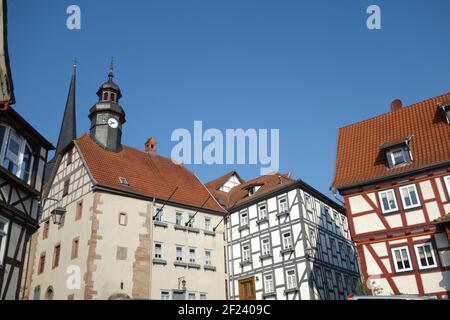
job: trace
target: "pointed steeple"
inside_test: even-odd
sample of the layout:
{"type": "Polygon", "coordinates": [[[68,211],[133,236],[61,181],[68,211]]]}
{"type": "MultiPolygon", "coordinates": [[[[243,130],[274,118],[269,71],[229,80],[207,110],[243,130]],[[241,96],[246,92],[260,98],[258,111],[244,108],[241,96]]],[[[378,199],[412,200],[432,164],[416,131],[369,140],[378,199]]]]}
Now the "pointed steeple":
{"type": "Polygon", "coordinates": [[[76,83],[76,64],[74,64],[72,74],[68,95],[65,108],[63,119],[59,135],[57,146],[55,154],[57,154],[63,150],[66,146],[76,138],[76,103],[75,95],[76,83]]]}
{"type": "Polygon", "coordinates": [[[77,63],[75,59],[74,62],[71,79],[68,95],[65,108],[62,122],[58,139],[57,146],[54,157],[47,164],[45,169],[44,184],[48,182],[53,172],[58,154],[70,143],[77,137],[76,128],[76,101],[75,97],[76,93],[76,73],[77,63]]]}

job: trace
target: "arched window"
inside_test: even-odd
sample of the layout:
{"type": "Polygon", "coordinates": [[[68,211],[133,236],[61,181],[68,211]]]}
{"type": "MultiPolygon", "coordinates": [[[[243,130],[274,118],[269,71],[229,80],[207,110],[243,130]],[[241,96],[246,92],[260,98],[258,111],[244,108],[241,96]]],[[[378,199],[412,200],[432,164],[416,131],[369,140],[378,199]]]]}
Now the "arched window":
{"type": "Polygon", "coordinates": [[[116,100],[116,94],[115,93],[111,93],[111,101],[115,102],[116,100]]]}
{"type": "Polygon", "coordinates": [[[106,101],[108,100],[108,92],[104,92],[103,95],[103,100],[106,101]]]}
{"type": "Polygon", "coordinates": [[[45,299],[48,300],[53,300],[54,298],[54,291],[52,286],[49,286],[47,289],[45,296],[45,299]]]}
{"type": "Polygon", "coordinates": [[[22,137],[12,128],[3,124],[0,124],[0,165],[7,170],[22,180],[30,184],[31,180],[32,167],[33,163],[33,153],[31,148],[23,137],[22,137]]]}

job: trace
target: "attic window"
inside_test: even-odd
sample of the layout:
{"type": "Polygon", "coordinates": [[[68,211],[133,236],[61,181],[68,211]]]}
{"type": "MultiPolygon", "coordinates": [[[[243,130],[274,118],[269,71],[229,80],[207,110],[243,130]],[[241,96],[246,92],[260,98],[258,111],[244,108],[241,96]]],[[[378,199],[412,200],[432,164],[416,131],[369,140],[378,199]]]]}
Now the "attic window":
{"type": "Polygon", "coordinates": [[[444,113],[448,124],[450,124],[450,103],[445,104],[441,103],[439,105],[438,103],[438,108],[442,110],[444,113]]]}
{"type": "Polygon", "coordinates": [[[119,177],[119,180],[120,184],[125,185],[129,186],[127,185],[129,185],[128,180],[124,177],[119,177]]]}
{"type": "Polygon", "coordinates": [[[396,167],[410,163],[412,160],[410,146],[410,142],[412,135],[406,138],[392,143],[387,143],[383,144],[380,148],[385,154],[388,168],[392,169],[396,167]]]}

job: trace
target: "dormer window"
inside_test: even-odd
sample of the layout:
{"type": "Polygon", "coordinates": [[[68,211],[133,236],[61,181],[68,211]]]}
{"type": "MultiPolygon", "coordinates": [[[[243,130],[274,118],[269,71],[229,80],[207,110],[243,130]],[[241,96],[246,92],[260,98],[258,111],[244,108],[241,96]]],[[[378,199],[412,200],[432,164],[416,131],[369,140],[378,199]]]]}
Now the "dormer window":
{"type": "Polygon", "coordinates": [[[247,188],[249,197],[250,196],[251,196],[255,194],[259,189],[262,186],[250,186],[248,187],[247,188]]]}
{"type": "Polygon", "coordinates": [[[410,141],[412,137],[410,135],[409,137],[392,143],[385,143],[380,147],[381,151],[385,153],[387,165],[390,169],[403,165],[410,163],[412,160],[410,146],[410,141]]]}
{"type": "Polygon", "coordinates": [[[119,180],[120,184],[125,185],[127,185],[128,187],[129,184],[128,180],[124,177],[119,177],[119,180]]]}
{"type": "Polygon", "coordinates": [[[444,113],[448,124],[450,124],[450,103],[444,104],[440,103],[442,104],[439,104],[438,106],[444,113]]]}

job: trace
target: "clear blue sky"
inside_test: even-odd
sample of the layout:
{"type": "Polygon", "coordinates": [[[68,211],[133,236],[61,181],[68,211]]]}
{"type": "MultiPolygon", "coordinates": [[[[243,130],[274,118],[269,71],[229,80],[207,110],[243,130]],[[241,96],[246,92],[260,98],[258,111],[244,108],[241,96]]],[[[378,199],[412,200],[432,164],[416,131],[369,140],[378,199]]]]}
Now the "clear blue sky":
{"type": "MultiPolygon", "coordinates": [[[[140,148],[149,136],[157,136],[159,153],[169,156],[174,143],[170,141],[171,132],[177,128],[192,129],[194,120],[202,120],[205,128],[280,128],[280,171],[293,173],[327,194],[333,177],[337,132],[339,127],[388,111],[391,100],[399,98],[408,104],[450,91],[450,18],[450,0],[424,1],[367,1],[343,0],[339,1],[185,0],[144,1],[66,0],[9,0],[9,47],[18,111],[50,140],[56,143],[69,83],[72,59],[76,56],[79,61],[77,91],[78,132],[83,133],[89,130],[88,110],[96,101],[96,89],[105,80],[111,56],[116,58],[115,79],[124,93],[121,102],[128,116],[122,139],[125,144],[140,148]],[[382,12],[382,30],[371,31],[366,28],[366,8],[371,4],[380,5],[382,12]],[[66,30],[66,8],[71,4],[80,5],[82,12],[82,30],[66,30]]],[[[191,169],[205,182],[235,167],[246,180],[259,174],[259,166],[223,166],[190,165],[191,169]]]]}

